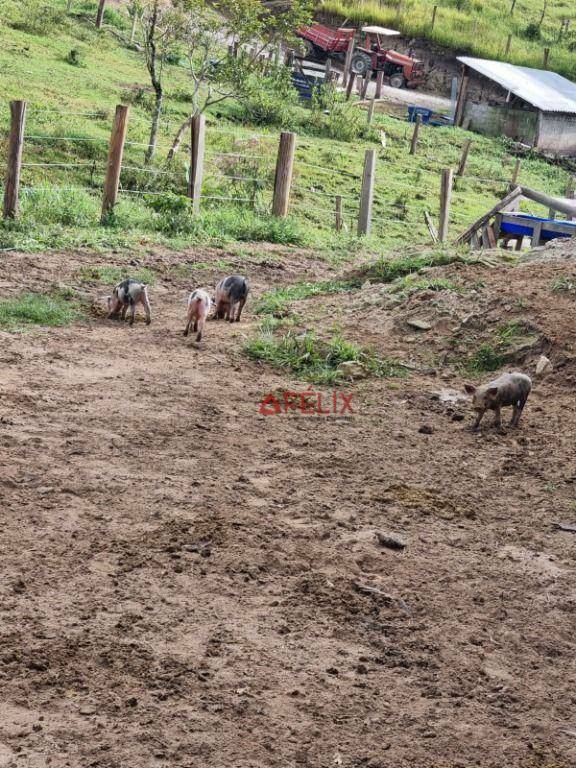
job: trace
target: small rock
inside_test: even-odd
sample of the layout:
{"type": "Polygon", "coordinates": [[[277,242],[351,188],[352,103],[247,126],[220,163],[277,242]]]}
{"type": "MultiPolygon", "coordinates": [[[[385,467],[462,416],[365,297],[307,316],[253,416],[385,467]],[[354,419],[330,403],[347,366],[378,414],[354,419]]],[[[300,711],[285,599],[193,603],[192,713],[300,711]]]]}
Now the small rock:
{"type": "Polygon", "coordinates": [[[422,434],[430,435],[434,432],[433,428],[429,425],[428,424],[424,424],[419,428],[418,432],[422,434]]]}
{"type": "Polygon", "coordinates": [[[38,671],[42,672],[47,670],[49,665],[45,660],[39,659],[31,659],[28,664],[28,666],[31,670],[38,671]]]}
{"type": "Polygon", "coordinates": [[[338,669],[334,667],[329,667],[331,668],[326,669],[326,673],[333,676],[337,676],[339,675],[339,671],[338,669]]]}
{"type": "Polygon", "coordinates": [[[401,538],[394,534],[379,532],[375,533],[378,543],[382,546],[391,549],[398,550],[402,550],[407,547],[407,543],[401,538]]]}
{"type": "Polygon", "coordinates": [[[426,331],[432,329],[432,324],[428,321],[422,318],[412,318],[407,321],[407,325],[417,330],[426,331]]]}
{"type": "Polygon", "coordinates": [[[339,364],[338,370],[348,379],[359,379],[366,378],[368,374],[365,367],[362,364],[355,361],[346,361],[339,364]]]}
{"type": "Polygon", "coordinates": [[[132,697],[127,700],[127,706],[132,707],[136,707],[138,703],[138,702],[137,698],[133,697],[132,697]]]}
{"type": "Polygon", "coordinates": [[[79,709],[79,713],[84,716],[88,716],[92,715],[96,713],[96,709],[93,707],[86,705],[87,706],[83,706],[79,709]]]}
{"type": "Polygon", "coordinates": [[[553,366],[550,360],[545,356],[541,355],[537,362],[536,369],[536,375],[540,377],[544,377],[553,371],[553,366]]]}

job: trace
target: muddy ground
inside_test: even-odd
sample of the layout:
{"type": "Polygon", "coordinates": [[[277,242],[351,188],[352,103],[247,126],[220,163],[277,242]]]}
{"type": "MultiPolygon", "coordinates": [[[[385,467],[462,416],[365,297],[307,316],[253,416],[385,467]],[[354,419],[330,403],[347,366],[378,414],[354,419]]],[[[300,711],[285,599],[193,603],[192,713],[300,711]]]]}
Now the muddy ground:
{"type": "MultiPolygon", "coordinates": [[[[576,534],[553,531],[553,522],[576,523],[575,294],[550,290],[557,278],[576,275],[575,261],[564,259],[515,267],[456,265],[435,271],[458,284],[459,289],[391,301],[380,286],[369,286],[347,297],[322,297],[296,305],[302,327],[328,330],[336,320],[345,334],[408,365],[406,378],[362,380],[342,387],[353,399],[353,416],[259,415],[262,395],[287,387],[301,393],[307,386],[242,356],[242,339],[255,331],[254,298],[272,285],[324,278],[332,269],[309,255],[255,248],[241,258],[219,252],[150,253],[139,261],[158,270],[151,294],[155,322],[130,329],[94,313],[69,327],[0,334],[0,503],[1,509],[0,766],[136,768],[183,765],[198,768],[385,768],[569,766],[576,763],[575,572],[576,534]],[[461,389],[461,360],[497,326],[512,319],[526,321],[530,340],[512,351],[514,366],[530,371],[543,350],[556,366],[551,376],[538,382],[519,431],[498,434],[489,426],[472,435],[467,404],[442,402],[443,389],[461,389]],[[201,347],[182,337],[187,287],[215,283],[222,257],[253,279],[253,298],[241,325],[211,323],[201,347]],[[403,552],[380,547],[374,531],[391,532],[408,542],[403,552]],[[415,317],[431,328],[419,331],[406,323],[415,317]],[[196,262],[213,262],[212,269],[195,269],[196,262]]],[[[76,281],[79,266],[123,263],[118,255],[63,254],[4,254],[0,268],[0,296],[72,285],[97,301],[106,288],[76,281]]]]}

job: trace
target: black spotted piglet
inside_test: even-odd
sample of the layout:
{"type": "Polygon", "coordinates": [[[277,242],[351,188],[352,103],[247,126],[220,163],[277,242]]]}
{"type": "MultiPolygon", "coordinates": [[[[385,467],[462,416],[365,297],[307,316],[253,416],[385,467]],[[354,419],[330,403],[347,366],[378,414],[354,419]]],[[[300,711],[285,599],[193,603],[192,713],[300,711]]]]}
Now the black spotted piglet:
{"type": "Polygon", "coordinates": [[[147,325],[151,324],[151,308],[147,292],[147,285],[132,279],[125,279],[115,287],[111,296],[107,297],[108,308],[109,312],[108,319],[120,319],[124,321],[126,317],[127,310],[130,309],[130,325],[134,325],[136,306],[141,303],[145,312],[147,325]]]}

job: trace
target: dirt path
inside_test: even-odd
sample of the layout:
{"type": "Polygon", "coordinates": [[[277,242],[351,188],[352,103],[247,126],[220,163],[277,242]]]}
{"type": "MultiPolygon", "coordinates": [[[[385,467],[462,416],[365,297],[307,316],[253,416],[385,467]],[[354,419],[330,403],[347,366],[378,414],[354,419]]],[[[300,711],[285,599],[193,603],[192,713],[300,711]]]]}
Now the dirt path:
{"type": "MultiPolygon", "coordinates": [[[[291,385],[299,393],[305,387],[244,358],[239,347],[256,322],[249,310],[241,325],[210,324],[201,349],[182,338],[185,289],[191,284],[212,285],[220,271],[191,270],[187,279],[175,267],[181,256],[151,253],[144,261],[161,275],[152,292],[154,324],[129,329],[96,316],[75,326],[23,335],[0,333],[0,479],[1,525],[0,766],[139,768],[170,766],[249,768],[431,766],[569,766],[576,762],[574,635],[576,597],[573,564],[575,536],[550,532],[554,519],[576,518],[573,504],[575,415],[564,408],[573,390],[564,372],[558,400],[546,400],[546,387],[533,399],[521,434],[475,436],[448,418],[429,398],[444,382],[421,373],[394,382],[368,380],[352,387],[355,414],[348,418],[259,415],[262,394],[291,385]],[[378,547],[374,530],[394,531],[409,542],[404,553],[378,547]],[[432,434],[418,433],[423,422],[432,425],[432,434]]],[[[73,282],[77,266],[114,260],[79,254],[24,256],[9,254],[3,261],[0,277],[1,296],[73,282]]],[[[273,284],[319,279],[329,268],[302,255],[255,252],[233,266],[250,274],[256,295],[273,284]]],[[[358,334],[406,355],[407,337],[391,337],[392,315],[382,309],[371,315],[368,302],[358,334]]],[[[307,307],[325,323],[333,321],[342,302],[327,297],[307,307]]],[[[487,293],[498,285],[497,275],[469,274],[470,285],[485,280],[487,293]]],[[[338,319],[353,334],[360,307],[338,319]]],[[[222,253],[190,253],[191,262],[222,259],[222,253]]],[[[538,266],[529,280],[550,280],[538,266]]],[[[554,322],[570,307],[560,302],[554,322]]]]}
{"type": "MultiPolygon", "coordinates": [[[[398,105],[415,105],[442,112],[449,114],[451,109],[451,100],[447,98],[436,96],[432,94],[408,89],[393,88],[389,86],[383,86],[382,91],[382,101],[398,105]]],[[[368,88],[367,97],[369,98],[375,95],[376,90],[376,86],[375,82],[371,82],[368,88]]]]}

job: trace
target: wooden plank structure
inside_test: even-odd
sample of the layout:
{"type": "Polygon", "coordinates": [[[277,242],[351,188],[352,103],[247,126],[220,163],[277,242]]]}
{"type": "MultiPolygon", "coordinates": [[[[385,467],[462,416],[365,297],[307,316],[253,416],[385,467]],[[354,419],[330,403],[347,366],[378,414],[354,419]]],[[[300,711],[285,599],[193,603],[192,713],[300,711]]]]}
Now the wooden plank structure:
{"type": "Polygon", "coordinates": [[[497,204],[478,219],[454,240],[456,245],[469,244],[473,250],[481,248],[494,248],[501,239],[507,245],[513,241],[517,250],[521,249],[525,237],[530,238],[534,247],[557,237],[571,237],[576,235],[576,225],[572,220],[576,215],[576,201],[551,197],[541,192],[525,187],[517,186],[497,204]],[[549,215],[560,213],[567,217],[569,221],[533,216],[516,212],[518,205],[523,198],[537,203],[548,209],[549,215]]]}

